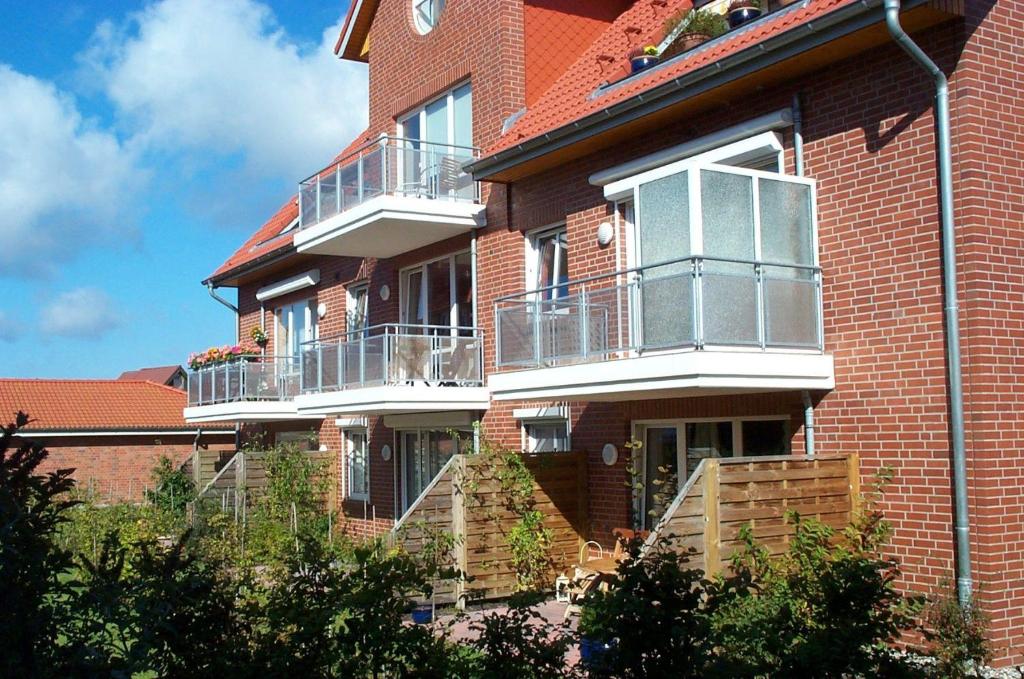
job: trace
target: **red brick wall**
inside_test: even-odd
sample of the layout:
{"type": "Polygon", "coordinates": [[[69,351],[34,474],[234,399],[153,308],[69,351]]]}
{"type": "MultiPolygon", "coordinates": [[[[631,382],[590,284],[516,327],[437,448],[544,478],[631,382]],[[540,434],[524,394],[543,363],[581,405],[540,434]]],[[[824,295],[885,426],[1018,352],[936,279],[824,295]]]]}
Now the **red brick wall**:
{"type": "MultiPolygon", "coordinates": [[[[176,465],[181,465],[189,459],[193,451],[194,434],[176,435],[146,436],[70,437],[30,439],[44,443],[50,454],[38,470],[43,473],[60,469],[74,468],[72,476],[80,489],[90,489],[102,500],[117,501],[121,500],[136,501],[143,499],[145,488],[153,489],[152,471],[162,456],[167,456],[176,465]]],[[[224,434],[204,434],[203,444],[214,450],[234,450],[234,431],[224,434]]]]}

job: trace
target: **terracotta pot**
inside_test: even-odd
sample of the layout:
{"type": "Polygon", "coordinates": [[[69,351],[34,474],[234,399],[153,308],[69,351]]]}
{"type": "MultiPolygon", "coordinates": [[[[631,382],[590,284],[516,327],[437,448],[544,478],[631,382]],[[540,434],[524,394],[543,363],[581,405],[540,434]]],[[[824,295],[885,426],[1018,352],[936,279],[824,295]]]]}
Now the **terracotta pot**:
{"type": "Polygon", "coordinates": [[[682,52],[687,51],[709,40],[710,36],[700,33],[682,33],[675,41],[679,46],[679,51],[682,52]]]}

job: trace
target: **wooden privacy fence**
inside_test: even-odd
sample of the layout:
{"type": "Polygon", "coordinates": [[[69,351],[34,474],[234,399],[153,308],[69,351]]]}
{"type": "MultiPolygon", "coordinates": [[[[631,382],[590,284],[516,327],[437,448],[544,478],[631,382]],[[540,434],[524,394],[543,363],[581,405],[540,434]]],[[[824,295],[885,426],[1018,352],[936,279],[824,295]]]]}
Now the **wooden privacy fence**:
{"type": "MultiPolygon", "coordinates": [[[[209,451],[199,451],[211,455],[199,456],[199,478],[209,477],[205,482],[197,484],[199,499],[214,499],[222,501],[226,500],[228,506],[233,506],[237,498],[258,496],[265,491],[267,484],[267,475],[265,461],[268,453],[263,451],[238,451],[225,462],[217,458],[220,453],[209,451]]],[[[323,465],[326,475],[330,478],[333,455],[330,451],[309,451],[302,454],[323,465]]],[[[324,499],[327,507],[333,507],[333,483],[324,499]]]]}
{"type": "Polygon", "coordinates": [[[832,527],[840,529],[849,523],[858,505],[860,493],[858,455],[818,457],[798,458],[793,456],[704,459],[680,491],[647,540],[648,548],[661,538],[666,538],[674,549],[691,553],[691,566],[713,574],[728,566],[732,554],[742,545],[738,534],[744,525],[750,525],[754,538],[773,555],[786,551],[794,531],[785,518],[786,511],[794,510],[804,517],[813,517],[832,527]]]}
{"type": "MultiPolygon", "coordinates": [[[[492,599],[509,595],[516,590],[516,575],[507,539],[508,532],[520,518],[506,508],[506,499],[487,455],[454,455],[397,524],[391,535],[412,553],[419,553],[434,533],[445,533],[455,537],[451,562],[468,576],[466,582],[439,583],[435,592],[437,599],[461,602],[466,598],[492,599]]],[[[533,475],[533,508],[543,513],[543,524],[552,534],[549,578],[552,585],[556,576],[573,566],[587,534],[587,501],[586,457],[581,453],[546,453],[521,457],[533,475]]]]}

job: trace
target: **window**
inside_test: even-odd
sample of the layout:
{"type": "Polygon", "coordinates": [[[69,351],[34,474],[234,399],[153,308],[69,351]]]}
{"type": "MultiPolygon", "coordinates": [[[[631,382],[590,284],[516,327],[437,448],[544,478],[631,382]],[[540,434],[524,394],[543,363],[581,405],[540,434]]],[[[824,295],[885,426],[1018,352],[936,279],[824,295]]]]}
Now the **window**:
{"type": "Polygon", "coordinates": [[[525,450],[529,453],[556,452],[570,451],[568,424],[566,420],[538,420],[536,421],[525,421],[523,425],[526,445],[525,450]]]}
{"type": "Polygon", "coordinates": [[[315,306],[315,300],[310,299],[279,307],[275,311],[275,354],[280,357],[298,357],[302,343],[317,339],[317,316],[315,306]]]}
{"type": "Polygon", "coordinates": [[[416,429],[399,431],[399,438],[402,456],[403,500],[403,513],[414,503],[455,453],[472,451],[473,432],[469,430],[442,430],[416,429]]]}
{"type": "Polygon", "coordinates": [[[445,0],[412,0],[413,14],[414,23],[418,31],[422,34],[427,34],[435,27],[440,16],[444,9],[446,3],[445,0]]]}
{"type": "Polygon", "coordinates": [[[369,326],[368,311],[368,284],[364,283],[348,287],[346,291],[346,332],[350,335],[366,330],[369,326]]]}
{"type": "Polygon", "coordinates": [[[537,232],[529,236],[527,256],[527,289],[532,290],[545,290],[540,296],[545,300],[560,298],[568,295],[568,287],[563,285],[569,281],[568,267],[567,232],[565,225],[537,232]]]}
{"type": "Polygon", "coordinates": [[[645,529],[651,529],[666,511],[677,491],[696,470],[702,459],[739,456],[784,455],[790,452],[789,419],[782,417],[740,419],[657,421],[634,423],[634,438],[642,443],[634,463],[642,480],[643,488],[636,491],[634,501],[640,522],[645,529]]]}
{"type": "Polygon", "coordinates": [[[401,322],[408,325],[421,326],[427,325],[442,328],[458,327],[467,329],[459,332],[468,336],[475,325],[473,313],[473,294],[471,256],[468,251],[444,257],[403,270],[401,274],[401,322]]]}
{"type": "Polygon", "coordinates": [[[369,473],[368,466],[369,462],[367,434],[365,430],[346,430],[345,434],[346,456],[346,477],[348,481],[346,496],[350,499],[357,500],[369,500],[369,473]]]}
{"type": "Polygon", "coordinates": [[[404,139],[402,150],[398,158],[398,171],[401,178],[401,193],[436,198],[444,197],[473,201],[476,197],[476,187],[470,175],[462,171],[462,165],[473,158],[472,107],[472,87],[467,83],[451,90],[433,101],[403,117],[399,122],[398,136],[404,139]]]}
{"type": "Polygon", "coordinates": [[[300,451],[313,451],[316,444],[317,436],[314,431],[288,431],[284,432],[277,432],[275,435],[275,441],[277,445],[286,445],[294,448],[300,451]]]}

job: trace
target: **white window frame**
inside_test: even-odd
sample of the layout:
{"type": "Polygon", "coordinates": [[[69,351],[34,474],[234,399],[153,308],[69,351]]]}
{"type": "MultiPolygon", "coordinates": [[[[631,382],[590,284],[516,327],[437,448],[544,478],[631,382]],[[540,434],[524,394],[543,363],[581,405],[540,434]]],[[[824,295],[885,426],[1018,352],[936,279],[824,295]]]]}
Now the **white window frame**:
{"type": "Polygon", "coordinates": [[[317,298],[310,297],[287,304],[281,305],[274,308],[274,341],[275,357],[289,357],[293,355],[289,351],[286,339],[294,336],[295,330],[295,308],[302,305],[307,336],[298,342],[299,346],[306,342],[319,339],[319,322],[314,304],[317,298]],[[287,320],[282,318],[284,310],[287,310],[287,320]],[[282,326],[286,332],[281,332],[282,326]]]}
{"type": "Polygon", "coordinates": [[[529,293],[535,293],[539,288],[539,276],[541,268],[540,261],[541,251],[538,243],[544,238],[562,232],[566,233],[566,259],[568,264],[568,231],[566,222],[561,221],[531,230],[525,233],[525,290],[529,293]]]}
{"type": "Polygon", "coordinates": [[[425,35],[432,31],[436,26],[445,8],[446,4],[445,0],[411,0],[414,24],[417,30],[421,35],[425,35]],[[422,11],[425,6],[428,11],[422,11]]]}
{"type": "MultiPolygon", "coordinates": [[[[431,264],[448,259],[449,263],[449,320],[450,334],[456,337],[458,324],[458,310],[456,285],[457,281],[455,261],[459,255],[471,255],[471,251],[467,249],[426,260],[410,266],[402,268],[399,273],[399,321],[401,325],[410,325],[407,310],[407,303],[409,294],[408,285],[409,275],[418,271],[421,275],[420,298],[417,303],[426,311],[429,292],[427,268],[431,264]]],[[[424,313],[424,320],[429,326],[429,320],[424,313]]],[[[478,320],[474,317],[473,321],[474,327],[478,320]]],[[[424,334],[429,334],[429,330],[424,329],[424,334]]]]}
{"type": "Polygon", "coordinates": [[[537,418],[535,419],[525,419],[521,421],[521,426],[522,448],[526,453],[531,453],[544,454],[554,452],[568,452],[572,450],[571,437],[571,428],[570,421],[566,418],[537,418]],[[557,449],[553,451],[536,451],[537,440],[530,432],[530,428],[536,426],[552,426],[555,425],[560,425],[564,427],[565,431],[565,450],[557,449]]]}
{"type": "Polygon", "coordinates": [[[402,116],[397,121],[396,127],[397,137],[406,138],[406,126],[408,121],[415,117],[418,118],[419,127],[421,138],[415,141],[422,143],[443,144],[455,147],[455,140],[454,92],[465,86],[470,85],[470,96],[472,101],[472,84],[468,81],[462,81],[422,105],[402,116]],[[427,124],[426,113],[427,107],[445,98],[447,137],[446,142],[434,142],[422,138],[425,133],[427,124]]]}
{"type": "Polygon", "coordinates": [[[370,467],[369,438],[367,428],[348,428],[343,430],[343,441],[345,456],[345,480],[344,497],[349,500],[360,501],[368,501],[370,492],[370,467]],[[355,444],[352,439],[352,435],[362,436],[363,444],[365,492],[358,492],[353,489],[352,481],[353,475],[353,464],[355,456],[355,444]]]}
{"type": "Polygon", "coordinates": [[[367,281],[357,282],[346,287],[346,302],[345,313],[346,319],[345,323],[346,333],[355,332],[350,327],[353,312],[357,310],[359,293],[363,293],[366,307],[364,316],[362,320],[362,329],[365,331],[369,326],[369,284],[367,281]]]}
{"type": "MultiPolygon", "coordinates": [[[[646,479],[646,429],[675,427],[677,439],[676,461],[677,469],[685,470],[687,445],[686,434],[686,424],[731,422],[733,447],[732,457],[744,457],[744,447],[742,427],[743,422],[760,421],[782,421],[788,429],[791,418],[787,415],[779,414],[775,415],[728,417],[683,418],[634,420],[631,424],[631,432],[632,440],[639,441],[643,444],[639,449],[634,449],[632,455],[632,465],[639,479],[646,479]]],[[[646,495],[645,488],[634,488],[632,501],[636,516],[646,517],[646,495]]],[[[682,489],[688,479],[681,474],[677,476],[677,492],[682,489]]]]}

